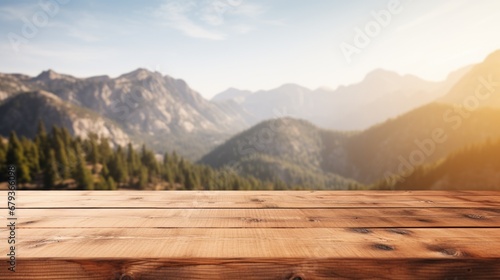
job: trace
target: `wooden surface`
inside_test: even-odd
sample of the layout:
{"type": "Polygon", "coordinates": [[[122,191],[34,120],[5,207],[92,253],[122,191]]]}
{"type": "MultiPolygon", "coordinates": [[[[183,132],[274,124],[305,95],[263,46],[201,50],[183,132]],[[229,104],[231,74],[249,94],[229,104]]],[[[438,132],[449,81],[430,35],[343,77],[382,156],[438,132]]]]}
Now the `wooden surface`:
{"type": "MultiPolygon", "coordinates": [[[[249,279],[500,279],[500,192],[456,192],[434,191],[394,192],[305,191],[261,192],[137,192],[128,191],[100,192],[54,191],[47,192],[18,191],[16,200],[17,210],[16,250],[17,258],[16,273],[9,272],[7,260],[9,230],[5,227],[0,228],[0,250],[0,279],[249,279]]],[[[6,192],[0,192],[0,218],[7,224],[6,192]]]]}

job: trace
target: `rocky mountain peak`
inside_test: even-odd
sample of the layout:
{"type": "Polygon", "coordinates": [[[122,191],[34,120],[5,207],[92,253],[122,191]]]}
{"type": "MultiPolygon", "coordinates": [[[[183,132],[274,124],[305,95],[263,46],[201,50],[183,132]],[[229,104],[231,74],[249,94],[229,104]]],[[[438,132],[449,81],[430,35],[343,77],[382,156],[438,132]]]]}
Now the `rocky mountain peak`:
{"type": "Polygon", "coordinates": [[[143,80],[153,76],[157,76],[161,77],[161,74],[158,72],[153,72],[147,69],[143,68],[139,68],[133,71],[122,75],[118,78],[125,78],[131,80],[143,80]]]}
{"type": "Polygon", "coordinates": [[[35,79],[41,81],[48,81],[52,80],[61,79],[62,77],[62,75],[58,74],[58,73],[51,69],[49,69],[40,73],[35,79]]]}

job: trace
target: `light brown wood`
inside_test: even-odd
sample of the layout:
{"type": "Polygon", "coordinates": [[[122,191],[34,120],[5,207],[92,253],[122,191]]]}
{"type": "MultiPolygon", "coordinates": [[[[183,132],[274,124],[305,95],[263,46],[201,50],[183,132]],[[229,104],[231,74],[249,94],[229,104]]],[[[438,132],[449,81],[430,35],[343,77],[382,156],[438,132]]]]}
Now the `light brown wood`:
{"type": "MultiPolygon", "coordinates": [[[[441,190],[431,191],[418,190],[410,191],[380,191],[376,190],[372,191],[345,191],[341,190],[329,191],[320,191],[316,190],[306,191],[139,191],[131,190],[103,191],[78,191],[56,190],[49,191],[55,196],[107,196],[136,196],[140,193],[141,196],[151,195],[154,196],[179,196],[188,197],[199,196],[208,197],[225,195],[224,196],[285,196],[359,196],[360,194],[373,196],[378,195],[386,196],[390,195],[403,196],[418,196],[422,195],[439,196],[498,196],[500,191],[445,191],[441,190]]],[[[17,191],[25,196],[38,196],[40,191],[22,191],[17,191]]],[[[0,195],[5,195],[7,190],[0,190],[0,195]]]]}
{"type": "MultiPolygon", "coordinates": [[[[462,228],[444,229],[408,229],[404,228],[382,229],[323,228],[271,229],[253,228],[249,229],[201,228],[177,228],[171,229],[143,228],[55,229],[38,228],[19,230],[18,246],[22,249],[22,253],[27,256],[40,259],[54,257],[78,260],[101,258],[107,259],[178,258],[209,258],[216,259],[239,258],[335,258],[339,259],[358,258],[466,258],[470,257],[481,258],[500,258],[500,250],[491,250],[490,244],[500,244],[500,231],[496,229],[466,229],[462,228]]],[[[7,230],[1,230],[0,234],[5,235],[7,230]]]]}
{"type": "Polygon", "coordinates": [[[350,209],[107,209],[103,211],[99,209],[22,209],[18,223],[18,228],[58,228],[62,227],[73,228],[132,228],[147,227],[162,228],[317,228],[356,227],[493,227],[500,225],[500,210],[475,208],[414,208],[410,209],[388,208],[359,208],[354,210],[350,209]],[[47,217],[57,217],[57,219],[51,219],[47,217]]]}
{"type": "MultiPolygon", "coordinates": [[[[194,192],[178,191],[176,192],[160,192],[156,195],[143,195],[142,192],[133,194],[123,195],[118,194],[112,195],[107,192],[93,192],[88,194],[84,192],[77,192],[81,195],[59,195],[55,193],[48,199],[44,196],[36,195],[37,192],[19,192],[17,199],[18,207],[25,208],[73,208],[77,209],[86,208],[156,208],[160,209],[193,208],[216,209],[226,208],[231,209],[269,208],[292,208],[296,209],[307,208],[376,208],[383,207],[406,208],[437,207],[468,208],[487,207],[495,207],[500,208],[500,195],[485,195],[465,196],[442,195],[436,196],[422,195],[372,195],[368,192],[357,192],[364,195],[335,195],[323,192],[311,192],[307,195],[290,192],[283,194],[279,192],[243,192],[239,195],[234,192],[194,192]],[[24,194],[34,193],[32,196],[24,194]]],[[[3,197],[4,201],[6,193],[3,193],[3,197]]]]}
{"type": "MultiPolygon", "coordinates": [[[[500,192],[431,192],[350,192],[342,191],[290,192],[130,192],[18,191],[17,196],[16,246],[17,254],[16,273],[7,271],[7,241],[0,242],[0,279],[128,279],[294,279],[500,279],[500,192]]],[[[7,205],[3,202],[0,206],[0,218],[6,222],[8,217],[7,205]]],[[[1,227],[0,236],[9,236],[9,228],[1,227]]],[[[0,200],[6,201],[6,192],[0,192],[0,200]]]]}

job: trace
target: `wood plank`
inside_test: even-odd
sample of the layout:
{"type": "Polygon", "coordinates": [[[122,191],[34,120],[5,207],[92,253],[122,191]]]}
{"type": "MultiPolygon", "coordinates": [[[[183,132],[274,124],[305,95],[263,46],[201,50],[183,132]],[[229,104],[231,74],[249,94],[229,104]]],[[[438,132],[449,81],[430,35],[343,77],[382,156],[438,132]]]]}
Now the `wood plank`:
{"type": "Polygon", "coordinates": [[[122,280],[196,280],[219,279],[238,279],[259,280],[263,279],[294,280],[319,279],[321,280],[354,279],[454,279],[467,280],[500,279],[500,267],[498,259],[363,259],[331,259],[327,258],[311,259],[260,259],[247,258],[217,259],[173,259],[163,260],[159,259],[121,260],[103,259],[81,260],[67,260],[59,259],[30,259],[19,262],[17,273],[0,274],[0,280],[24,280],[28,279],[39,280],[57,280],[78,279],[107,280],[111,279],[122,280]],[[50,275],[45,274],[48,268],[52,269],[50,275]]]}
{"type": "MultiPolygon", "coordinates": [[[[143,190],[139,191],[135,190],[98,191],[56,190],[49,190],[50,194],[57,196],[92,196],[96,195],[103,196],[135,196],[140,193],[140,195],[145,196],[150,195],[155,196],[169,195],[167,196],[178,195],[183,196],[187,195],[191,196],[203,196],[207,197],[214,196],[299,196],[348,196],[371,195],[380,195],[385,196],[389,195],[404,196],[457,196],[500,196],[500,191],[475,191],[471,190],[455,191],[434,190],[395,191],[385,190],[387,191],[372,190],[366,191],[360,190],[356,191],[334,190],[321,190],[299,191],[210,191],[153,191],[143,190]]],[[[48,192],[41,190],[37,191],[19,190],[18,192],[24,196],[38,196],[42,193],[48,192]]],[[[8,190],[0,190],[0,196],[6,194],[8,190]]]]}
{"type": "MultiPolygon", "coordinates": [[[[171,195],[166,191],[156,196],[148,195],[144,196],[139,193],[133,196],[105,195],[63,196],[51,195],[49,200],[47,196],[25,196],[18,194],[16,200],[17,208],[152,208],[160,208],[164,209],[179,208],[204,208],[209,209],[232,208],[236,209],[241,208],[339,208],[396,207],[414,208],[419,207],[491,207],[500,208],[500,196],[473,196],[469,197],[455,196],[412,196],[404,195],[400,196],[394,195],[389,196],[375,195],[343,196],[321,195],[312,196],[290,195],[256,195],[252,194],[244,195],[205,195],[198,193],[176,192],[171,195]]],[[[6,204],[1,207],[6,208],[6,204]]]]}
{"type": "MultiPolygon", "coordinates": [[[[304,228],[276,229],[254,228],[245,229],[191,228],[160,229],[156,228],[122,228],[118,229],[108,228],[90,229],[86,228],[70,229],[65,228],[49,229],[19,229],[16,245],[23,250],[19,251],[20,262],[24,258],[36,258],[41,259],[53,257],[78,260],[101,258],[124,259],[161,258],[173,259],[194,258],[337,258],[343,259],[354,258],[366,259],[375,258],[381,259],[420,258],[432,259],[491,258],[500,260],[500,249],[491,246],[500,246],[500,230],[487,228],[479,229],[474,228],[416,229],[401,228],[360,230],[349,228],[304,228]]],[[[2,248],[0,261],[6,260],[6,249],[2,248]]],[[[8,232],[1,229],[0,234],[4,237],[8,232]]]]}
{"type": "MultiPolygon", "coordinates": [[[[411,209],[383,208],[359,208],[354,210],[350,209],[108,209],[104,212],[100,209],[24,209],[18,210],[19,218],[17,224],[19,228],[98,228],[102,227],[113,228],[143,228],[147,227],[162,228],[315,228],[353,227],[358,228],[383,227],[500,227],[500,209],[462,208],[419,208],[411,209]]],[[[1,219],[6,219],[7,215],[0,215],[1,219]]]]}
{"type": "MultiPolygon", "coordinates": [[[[0,246],[0,279],[205,279],[360,279],[500,279],[500,192],[449,192],[445,191],[391,192],[347,192],[343,191],[227,192],[176,191],[172,192],[99,191],[18,191],[16,244],[18,261],[16,273],[6,273],[7,246],[0,246]]],[[[1,205],[0,218],[6,220],[7,210],[1,205]]],[[[8,236],[7,227],[1,227],[0,236],[8,236]]],[[[6,200],[7,192],[0,192],[0,199],[6,200]]]]}

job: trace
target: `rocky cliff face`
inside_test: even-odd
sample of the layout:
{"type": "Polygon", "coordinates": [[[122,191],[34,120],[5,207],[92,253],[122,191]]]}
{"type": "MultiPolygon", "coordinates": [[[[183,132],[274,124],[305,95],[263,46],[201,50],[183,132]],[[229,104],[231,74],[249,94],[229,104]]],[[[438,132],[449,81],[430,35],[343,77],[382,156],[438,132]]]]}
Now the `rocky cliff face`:
{"type": "MultiPolygon", "coordinates": [[[[183,154],[193,157],[199,156],[230,135],[248,126],[245,116],[236,104],[223,103],[216,104],[206,100],[198,93],[190,88],[186,82],[143,69],[139,69],[112,79],[107,76],[101,76],[82,79],[57,73],[51,70],[45,71],[36,77],[13,74],[0,74],[0,99],[4,99],[18,95],[23,95],[29,91],[44,91],[43,96],[50,94],[58,98],[59,103],[66,103],[74,108],[82,108],[99,117],[93,121],[76,118],[70,123],[66,122],[67,128],[76,133],[83,134],[85,129],[96,130],[113,137],[119,137],[104,128],[108,122],[113,123],[137,142],[145,142],[159,150],[178,150],[182,155],[184,147],[179,146],[186,138],[194,145],[193,149],[199,151],[197,155],[183,154]],[[167,140],[158,141],[159,137],[167,140]]],[[[30,111],[25,108],[23,114],[31,115],[30,111]]],[[[49,111],[55,106],[50,106],[44,109],[49,111]]],[[[33,115],[25,118],[30,120],[33,115]]]]}
{"type": "Polygon", "coordinates": [[[0,118],[2,121],[0,125],[0,134],[7,135],[13,130],[19,134],[31,138],[35,136],[37,128],[38,122],[42,121],[48,129],[53,126],[65,127],[73,135],[86,138],[90,132],[109,139],[112,143],[120,145],[126,145],[130,140],[127,134],[117,125],[111,121],[96,114],[91,111],[78,107],[62,100],[50,92],[42,91],[34,91],[18,94],[6,100],[0,106],[0,118]]]}

